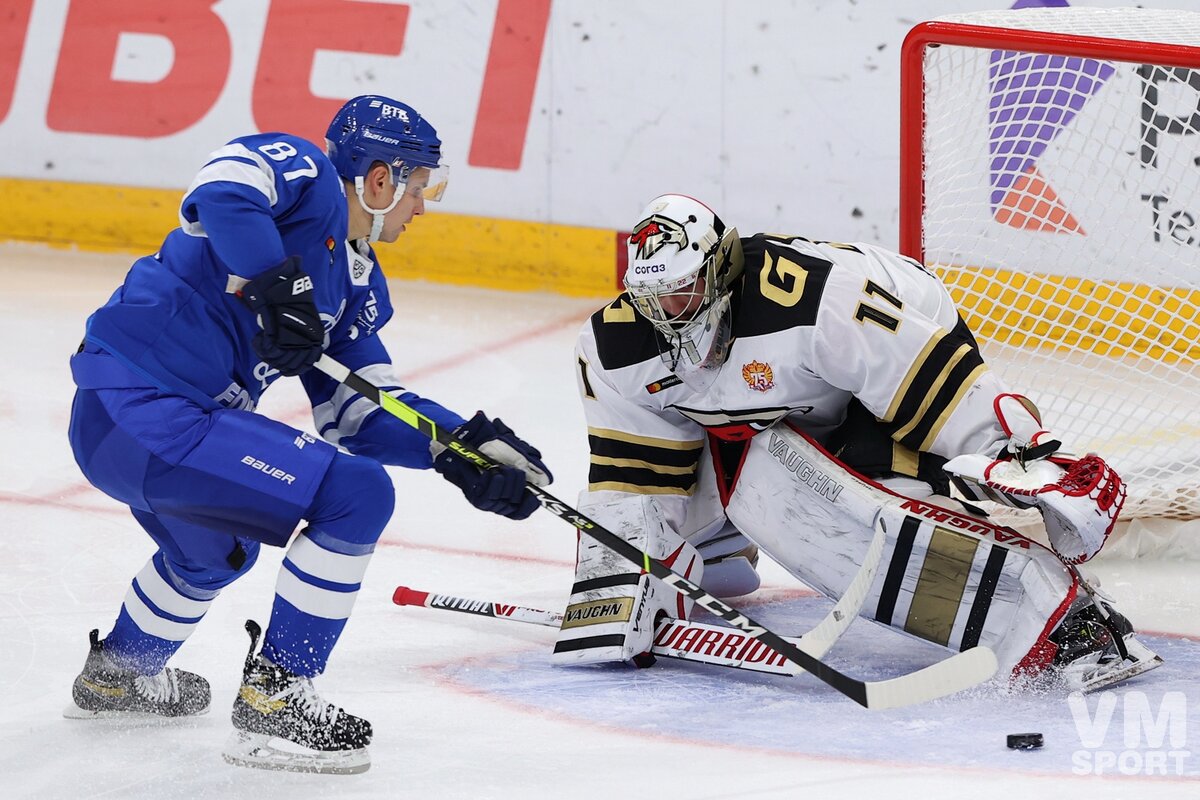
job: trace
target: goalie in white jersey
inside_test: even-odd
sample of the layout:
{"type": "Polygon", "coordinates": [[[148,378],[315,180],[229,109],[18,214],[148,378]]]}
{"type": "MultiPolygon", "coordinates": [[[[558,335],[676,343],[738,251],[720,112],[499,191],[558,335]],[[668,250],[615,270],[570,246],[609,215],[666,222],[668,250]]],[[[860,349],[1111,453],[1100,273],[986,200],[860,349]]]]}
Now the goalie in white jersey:
{"type": "MultiPolygon", "coordinates": [[[[588,319],[577,342],[577,377],[586,415],[591,454],[589,485],[579,500],[582,511],[720,597],[748,594],[760,585],[755,568],[759,547],[805,583],[836,599],[848,586],[878,526],[886,530],[884,556],[860,615],[956,651],[984,644],[994,650],[1004,672],[1019,675],[1061,674],[1074,687],[1097,688],[1148,670],[1162,662],[1135,639],[1125,618],[1094,598],[1074,567],[1099,552],[1120,510],[1126,490],[1116,473],[1094,454],[1080,459],[1063,454],[1028,399],[1009,392],[987,366],[941,281],[916,262],[878,247],[763,234],[742,238],[703,203],[682,195],[664,195],[649,203],[630,236],[626,292],[588,319]],[[951,480],[966,498],[1041,509],[1053,551],[986,520],[980,511],[949,498],[951,480]]],[[[555,647],[554,662],[645,661],[658,617],[687,617],[690,603],[594,542],[582,536],[571,600],[555,647]]]]}

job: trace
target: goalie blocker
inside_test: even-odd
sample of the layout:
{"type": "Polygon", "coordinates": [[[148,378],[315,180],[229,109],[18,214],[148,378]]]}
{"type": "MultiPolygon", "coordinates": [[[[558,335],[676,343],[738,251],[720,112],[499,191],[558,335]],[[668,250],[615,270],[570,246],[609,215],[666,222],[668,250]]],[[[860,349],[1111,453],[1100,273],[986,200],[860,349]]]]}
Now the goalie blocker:
{"type": "MultiPolygon", "coordinates": [[[[1072,624],[1093,607],[1093,597],[1082,591],[1076,573],[1046,547],[976,516],[948,497],[918,499],[901,495],[846,468],[802,433],[782,424],[752,438],[725,511],[730,523],[797,578],[834,600],[847,591],[880,521],[887,532],[882,562],[858,615],[904,633],[958,651],[984,645],[994,651],[1002,674],[1033,677],[1053,668],[1074,688],[1093,689],[1156,667],[1161,661],[1134,639],[1127,621],[1121,635],[1141,657],[1139,665],[1121,664],[1113,642],[1100,627],[1072,624]]],[[[581,549],[578,577],[554,654],[555,663],[628,660],[650,648],[650,632],[658,615],[685,616],[656,596],[648,575],[605,573],[597,555],[581,549]]],[[[638,544],[660,559],[674,551],[696,562],[695,550],[660,519],[653,498],[636,497],[592,506],[587,513],[625,536],[642,536],[638,544]]]]}

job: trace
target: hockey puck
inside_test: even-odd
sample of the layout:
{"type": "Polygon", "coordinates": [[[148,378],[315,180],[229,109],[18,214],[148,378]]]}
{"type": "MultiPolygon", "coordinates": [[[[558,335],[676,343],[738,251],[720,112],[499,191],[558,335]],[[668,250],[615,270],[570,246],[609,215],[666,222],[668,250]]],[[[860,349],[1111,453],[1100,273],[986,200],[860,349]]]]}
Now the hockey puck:
{"type": "Polygon", "coordinates": [[[1009,749],[1022,750],[1028,750],[1041,748],[1044,744],[1043,733],[1016,733],[1007,735],[1007,746],[1009,749]]]}
{"type": "Polygon", "coordinates": [[[635,667],[639,669],[645,669],[653,666],[656,662],[656,658],[650,651],[633,656],[631,660],[635,667]]]}

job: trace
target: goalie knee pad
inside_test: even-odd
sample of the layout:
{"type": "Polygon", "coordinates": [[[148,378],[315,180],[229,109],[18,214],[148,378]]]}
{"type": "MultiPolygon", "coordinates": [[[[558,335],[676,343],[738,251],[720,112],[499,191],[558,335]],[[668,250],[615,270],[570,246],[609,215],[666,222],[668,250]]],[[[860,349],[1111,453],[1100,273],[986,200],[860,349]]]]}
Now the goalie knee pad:
{"type": "MultiPolygon", "coordinates": [[[[687,619],[693,603],[604,546],[584,535],[579,542],[575,581],[551,660],[558,665],[629,661],[651,649],[656,623],[661,616],[687,619]]],[[[697,583],[702,579],[705,564],[696,549],[670,528],[652,497],[629,497],[603,503],[581,503],[580,510],[653,558],[662,561],[679,574],[697,583]]]]}
{"type": "Polygon", "coordinates": [[[702,588],[714,596],[722,598],[736,597],[749,594],[757,590],[762,583],[757,570],[759,555],[758,546],[745,537],[732,523],[726,522],[713,536],[695,543],[704,565],[702,588]]]}

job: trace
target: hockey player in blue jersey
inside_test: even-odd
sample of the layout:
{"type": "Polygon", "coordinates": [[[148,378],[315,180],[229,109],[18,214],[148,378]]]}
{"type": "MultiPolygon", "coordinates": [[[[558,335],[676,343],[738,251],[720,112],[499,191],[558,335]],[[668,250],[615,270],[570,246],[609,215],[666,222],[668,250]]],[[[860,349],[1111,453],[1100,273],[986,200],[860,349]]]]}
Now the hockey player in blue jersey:
{"type": "Polygon", "coordinates": [[[159,252],[137,261],[111,299],[88,319],[85,341],[70,363],[77,390],[68,433],[76,459],[89,482],[126,505],[159,549],[133,580],[111,632],[102,641],[96,631],[67,716],[81,717],[141,714],[176,716],[204,713],[210,704],[209,684],[198,675],[165,665],[204,616],[220,591],[252,567],[262,544],[287,548],[266,633],[247,621],[252,641],[233,715],[234,730],[225,759],[249,766],[341,772],[367,769],[371,724],[324,701],[313,688],[350,614],[375,544],[393,512],[393,486],[383,464],[436,469],[480,509],[522,520],[538,506],[525,481],[546,485],[551,479],[538,451],[483,411],[468,419],[398,386],[378,331],[393,314],[386,282],[369,243],[395,240],[428,200],[439,200],[447,177],[435,128],[409,106],[387,98],[363,95],[343,105],[328,129],[325,152],[296,135],[265,133],[237,138],[211,154],[182,199],[179,228],[168,234],[159,252]],[[503,465],[483,472],[445,450],[433,452],[427,438],[312,367],[324,351],[503,465]],[[262,394],[277,378],[298,374],[313,406],[315,425],[324,441],[253,412],[262,394]],[[308,748],[300,757],[268,745],[277,736],[308,748]]]}

